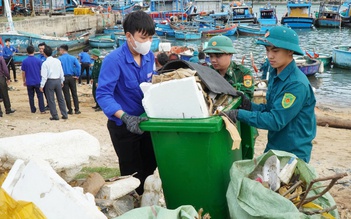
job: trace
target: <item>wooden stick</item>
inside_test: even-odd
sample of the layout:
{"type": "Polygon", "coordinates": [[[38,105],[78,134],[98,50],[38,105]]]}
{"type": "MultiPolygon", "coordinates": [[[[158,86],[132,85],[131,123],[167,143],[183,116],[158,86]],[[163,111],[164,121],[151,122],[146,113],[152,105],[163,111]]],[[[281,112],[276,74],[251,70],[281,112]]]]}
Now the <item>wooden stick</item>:
{"type": "Polygon", "coordinates": [[[298,182],[294,184],[291,188],[281,195],[284,197],[288,194],[292,192],[294,190],[300,185],[304,182],[301,180],[298,181],[298,182]]]}

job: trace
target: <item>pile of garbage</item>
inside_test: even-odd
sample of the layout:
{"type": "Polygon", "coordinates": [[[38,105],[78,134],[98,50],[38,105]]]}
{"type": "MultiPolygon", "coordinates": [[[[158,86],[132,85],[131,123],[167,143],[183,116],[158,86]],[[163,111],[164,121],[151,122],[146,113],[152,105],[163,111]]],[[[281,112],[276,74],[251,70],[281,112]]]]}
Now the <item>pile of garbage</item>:
{"type": "Polygon", "coordinates": [[[328,192],[338,180],[347,175],[346,173],[338,174],[329,177],[319,178],[312,167],[292,154],[285,152],[272,150],[251,161],[238,161],[233,164],[231,171],[231,180],[227,194],[228,204],[232,215],[247,217],[248,215],[263,216],[270,218],[307,218],[310,216],[320,215],[324,218],[338,218],[337,207],[335,201],[328,192]],[[325,185],[321,182],[330,182],[325,185]],[[245,206],[251,206],[247,209],[245,206]]]}

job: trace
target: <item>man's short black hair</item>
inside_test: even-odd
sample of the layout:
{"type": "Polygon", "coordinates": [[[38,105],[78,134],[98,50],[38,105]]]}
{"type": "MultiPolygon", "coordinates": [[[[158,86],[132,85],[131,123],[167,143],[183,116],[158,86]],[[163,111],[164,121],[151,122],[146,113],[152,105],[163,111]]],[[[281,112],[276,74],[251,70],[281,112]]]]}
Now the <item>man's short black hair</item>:
{"type": "Polygon", "coordinates": [[[162,52],[157,55],[157,60],[159,63],[159,64],[163,66],[164,65],[169,61],[169,58],[165,52],[162,52]]]}
{"type": "Polygon", "coordinates": [[[6,38],[5,41],[6,42],[10,42],[10,38],[6,38]]]}
{"type": "Polygon", "coordinates": [[[42,46],[46,46],[46,43],[44,42],[41,43],[40,44],[39,42],[38,47],[42,46]]]}
{"type": "Polygon", "coordinates": [[[88,52],[90,50],[88,48],[84,48],[83,51],[84,52],[88,52]]]}
{"type": "Polygon", "coordinates": [[[26,49],[27,53],[30,54],[34,54],[34,52],[35,50],[33,46],[28,46],[26,49]]]}
{"type": "Polygon", "coordinates": [[[50,56],[52,55],[52,48],[49,46],[45,46],[44,51],[43,51],[45,55],[49,57],[50,56]]]}
{"type": "Polygon", "coordinates": [[[140,32],[144,35],[151,36],[155,34],[155,24],[150,15],[149,15],[143,11],[136,11],[128,14],[125,19],[123,23],[124,33],[130,32],[133,36],[135,32],[140,32]]]}
{"type": "Polygon", "coordinates": [[[204,52],[202,51],[200,51],[198,55],[198,58],[201,59],[205,59],[205,57],[206,57],[204,52]]]}
{"type": "Polygon", "coordinates": [[[66,44],[61,45],[59,48],[62,49],[66,51],[68,51],[68,45],[66,44]]]}

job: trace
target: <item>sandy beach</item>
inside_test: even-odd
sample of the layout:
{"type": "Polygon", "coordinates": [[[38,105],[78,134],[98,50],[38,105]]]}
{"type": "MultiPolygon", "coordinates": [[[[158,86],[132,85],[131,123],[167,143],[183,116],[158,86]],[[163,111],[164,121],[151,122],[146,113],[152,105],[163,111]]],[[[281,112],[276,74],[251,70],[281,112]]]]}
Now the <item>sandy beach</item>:
{"type": "MultiPolygon", "coordinates": [[[[118,160],[113,148],[106,126],[107,119],[102,112],[95,112],[91,107],[95,105],[91,93],[91,87],[84,85],[78,87],[81,115],[69,115],[69,120],[49,121],[50,114],[31,113],[29,106],[26,88],[22,84],[22,80],[20,75],[18,75],[19,82],[13,82],[9,85],[13,88],[9,92],[12,108],[17,110],[14,114],[4,115],[0,120],[0,137],[6,137],[33,133],[42,132],[61,132],[74,129],[80,129],[84,130],[97,138],[101,145],[101,154],[100,158],[91,162],[88,166],[101,166],[114,167],[118,166],[118,160]]],[[[314,145],[310,164],[315,168],[320,177],[333,175],[337,173],[347,172],[348,176],[340,180],[339,183],[332,188],[331,193],[337,203],[341,218],[351,218],[351,204],[350,200],[351,196],[351,130],[317,126],[317,136],[314,141],[314,145]]],[[[351,109],[339,109],[336,105],[334,110],[330,108],[326,109],[320,106],[319,114],[324,114],[338,117],[351,119],[350,113],[351,109]]],[[[259,135],[255,148],[255,156],[259,155],[263,152],[266,142],[266,136],[267,132],[263,130],[259,130],[259,135]]],[[[5,111],[2,103],[1,103],[3,111],[5,111]]]]}

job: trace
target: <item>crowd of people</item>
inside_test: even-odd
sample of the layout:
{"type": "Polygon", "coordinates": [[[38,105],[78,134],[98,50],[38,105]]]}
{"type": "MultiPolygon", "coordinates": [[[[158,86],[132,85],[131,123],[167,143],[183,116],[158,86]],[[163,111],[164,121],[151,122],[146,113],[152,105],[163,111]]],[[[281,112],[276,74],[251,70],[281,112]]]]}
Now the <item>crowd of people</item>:
{"type": "MultiPolygon", "coordinates": [[[[68,53],[69,49],[67,45],[61,45],[58,49],[60,55],[58,59],[53,57],[53,49],[43,42],[38,45],[39,57],[35,57],[35,48],[31,45],[26,48],[28,56],[22,63],[21,67],[23,84],[27,89],[30,109],[31,113],[36,113],[37,109],[35,102],[35,94],[38,101],[38,108],[41,114],[46,114],[48,110],[51,115],[50,120],[60,120],[56,107],[55,96],[58,103],[61,115],[61,119],[68,119],[68,115],[80,114],[79,103],[77,91],[77,79],[80,85],[81,83],[84,71],[87,79],[87,85],[92,86],[94,99],[101,65],[100,52],[98,49],[93,49],[89,55],[88,50],[84,49],[79,55],[78,59],[68,53]],[[90,79],[89,67],[93,66],[92,78],[90,79]],[[72,106],[71,96],[73,100],[73,108],[72,106]]],[[[10,66],[12,69],[14,82],[18,82],[16,75],[16,69],[14,64],[13,57],[18,50],[14,46],[10,45],[10,39],[5,39],[6,45],[1,49],[0,64],[0,102],[4,103],[6,115],[16,112],[11,107],[10,97],[8,92],[10,83],[13,82],[10,75],[10,66]]],[[[91,107],[97,111],[102,111],[97,103],[91,107]]],[[[0,105],[0,117],[4,116],[0,105]]]]}

